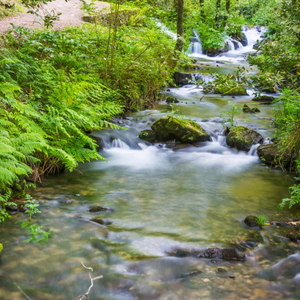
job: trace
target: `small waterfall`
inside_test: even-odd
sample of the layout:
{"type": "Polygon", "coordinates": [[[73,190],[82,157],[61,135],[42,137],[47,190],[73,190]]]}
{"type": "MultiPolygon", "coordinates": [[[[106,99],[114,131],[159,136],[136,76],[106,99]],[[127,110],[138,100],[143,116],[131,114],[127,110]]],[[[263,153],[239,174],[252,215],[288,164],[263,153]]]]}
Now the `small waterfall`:
{"type": "Polygon", "coordinates": [[[201,80],[207,84],[207,83],[212,82],[214,81],[214,77],[213,75],[209,75],[198,73],[196,74],[191,74],[192,76],[193,81],[197,81],[201,79],[201,80]]]}
{"type": "Polygon", "coordinates": [[[227,37],[226,41],[225,41],[228,46],[230,51],[238,51],[242,49],[243,47],[242,43],[241,43],[238,41],[230,37],[227,37]]]}
{"type": "Polygon", "coordinates": [[[256,145],[252,145],[248,153],[246,153],[250,156],[256,156],[257,154],[257,148],[261,145],[259,144],[254,144],[256,145]]]}
{"type": "Polygon", "coordinates": [[[253,47],[253,45],[257,43],[257,41],[261,41],[263,38],[264,33],[266,33],[267,29],[268,28],[262,27],[255,27],[251,28],[251,29],[245,26],[244,26],[242,31],[243,33],[246,37],[248,42],[248,46],[253,47]]]}
{"type": "Polygon", "coordinates": [[[193,29],[193,33],[194,37],[193,36],[190,46],[189,44],[188,52],[191,52],[195,54],[203,54],[201,41],[199,36],[193,29]]]}
{"type": "Polygon", "coordinates": [[[177,34],[169,30],[165,25],[158,21],[157,22],[158,27],[160,27],[161,31],[165,33],[171,37],[172,39],[176,40],[177,38],[177,34]]]}
{"type": "Polygon", "coordinates": [[[130,149],[130,148],[126,143],[119,139],[114,139],[112,142],[112,148],[119,148],[126,149],[130,149]]]}

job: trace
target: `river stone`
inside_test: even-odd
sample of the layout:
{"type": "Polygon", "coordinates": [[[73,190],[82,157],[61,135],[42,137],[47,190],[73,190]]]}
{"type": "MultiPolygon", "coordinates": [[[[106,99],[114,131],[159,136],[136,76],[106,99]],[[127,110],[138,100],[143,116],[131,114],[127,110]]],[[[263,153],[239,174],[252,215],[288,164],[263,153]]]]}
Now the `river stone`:
{"type": "Polygon", "coordinates": [[[257,132],[246,127],[242,126],[238,126],[228,134],[226,139],[227,145],[231,147],[235,147],[236,149],[245,151],[249,151],[252,145],[259,143],[263,141],[263,137],[257,132]]]}
{"type": "MultiPolygon", "coordinates": [[[[92,139],[93,139],[97,146],[96,147],[97,152],[98,152],[104,148],[104,143],[102,138],[100,137],[95,136],[90,134],[87,135],[92,139]]],[[[91,147],[89,145],[85,146],[89,149],[91,149],[91,147]]]]}
{"type": "Polygon", "coordinates": [[[104,207],[98,206],[91,206],[89,210],[89,212],[95,213],[94,212],[108,211],[109,209],[104,207]]]}
{"type": "Polygon", "coordinates": [[[179,100],[177,98],[169,96],[166,97],[166,102],[169,103],[179,103],[179,100]]]}
{"type": "Polygon", "coordinates": [[[150,143],[158,142],[157,141],[155,131],[151,130],[144,130],[139,133],[139,138],[150,143]]]}
{"type": "Polygon", "coordinates": [[[258,113],[261,111],[257,108],[256,107],[251,109],[247,104],[244,104],[243,108],[243,112],[248,113],[258,113]]]}
{"type": "Polygon", "coordinates": [[[259,226],[258,220],[259,221],[258,217],[250,215],[251,216],[247,216],[244,221],[247,226],[251,227],[255,227],[259,226]]]}
{"type": "Polygon", "coordinates": [[[239,254],[235,248],[219,249],[221,248],[209,248],[209,249],[202,251],[196,256],[199,258],[218,258],[231,261],[244,261],[245,259],[245,254],[239,254]]]}
{"type": "Polygon", "coordinates": [[[178,141],[182,143],[189,143],[191,144],[196,142],[209,141],[211,137],[203,129],[199,124],[191,120],[184,120],[177,118],[173,116],[164,116],[156,121],[151,127],[155,132],[157,139],[163,142],[165,141],[174,140],[178,141]]]}
{"type": "Polygon", "coordinates": [[[260,159],[265,163],[269,165],[273,165],[274,166],[279,164],[279,160],[280,158],[280,163],[285,167],[289,166],[292,159],[292,158],[289,154],[282,155],[281,151],[277,145],[275,144],[269,144],[265,145],[262,145],[257,148],[257,153],[260,159]]]}
{"type": "Polygon", "coordinates": [[[258,96],[252,99],[252,101],[263,102],[271,103],[274,99],[275,101],[275,98],[271,96],[263,95],[259,96],[258,96]]]}
{"type": "Polygon", "coordinates": [[[101,225],[106,225],[104,226],[111,225],[113,222],[109,220],[104,220],[100,217],[99,216],[94,218],[93,218],[90,220],[101,225]]]}

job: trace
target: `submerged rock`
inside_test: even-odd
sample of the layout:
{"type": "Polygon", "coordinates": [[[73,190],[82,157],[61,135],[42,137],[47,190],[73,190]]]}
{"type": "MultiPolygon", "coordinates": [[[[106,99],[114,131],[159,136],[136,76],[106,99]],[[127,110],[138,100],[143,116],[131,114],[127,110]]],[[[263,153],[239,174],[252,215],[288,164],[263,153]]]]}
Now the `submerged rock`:
{"type": "Polygon", "coordinates": [[[90,220],[93,222],[98,223],[98,224],[108,226],[106,225],[111,225],[113,222],[109,220],[104,220],[100,217],[96,217],[90,220]]]}
{"type": "Polygon", "coordinates": [[[225,260],[234,261],[244,261],[245,259],[245,254],[238,253],[236,249],[234,248],[221,249],[219,248],[210,248],[208,249],[200,252],[197,256],[199,258],[220,258],[225,260]]]}
{"type": "Polygon", "coordinates": [[[258,96],[252,99],[252,101],[262,102],[271,103],[274,99],[275,101],[275,98],[271,96],[263,95],[259,96],[258,96]]]}
{"type": "Polygon", "coordinates": [[[259,221],[258,217],[250,215],[251,216],[247,216],[244,221],[247,226],[252,227],[258,227],[259,225],[259,221]]]}
{"type": "Polygon", "coordinates": [[[256,107],[251,109],[247,104],[244,104],[243,108],[243,112],[248,113],[258,113],[261,111],[257,108],[256,107]]]}
{"type": "Polygon", "coordinates": [[[237,126],[236,128],[228,133],[226,140],[228,146],[233,147],[239,150],[248,151],[250,150],[251,146],[255,144],[260,143],[263,141],[263,137],[257,132],[246,127],[242,126],[237,126]]]}
{"type": "Polygon", "coordinates": [[[283,155],[281,150],[278,145],[274,144],[268,144],[266,145],[262,145],[257,148],[257,153],[259,157],[265,164],[272,165],[272,166],[279,165],[279,162],[282,166],[286,167],[290,166],[291,161],[292,159],[291,155],[287,154],[283,155]]]}
{"type": "Polygon", "coordinates": [[[157,140],[165,142],[166,141],[174,140],[178,141],[182,143],[189,143],[191,144],[197,142],[208,141],[212,138],[208,135],[199,124],[191,120],[186,120],[177,118],[173,116],[164,116],[156,121],[151,127],[155,132],[157,140]]]}
{"type": "Polygon", "coordinates": [[[111,209],[99,206],[91,206],[89,210],[89,212],[95,213],[94,212],[108,211],[111,209]]]}
{"type": "Polygon", "coordinates": [[[209,259],[212,258],[217,258],[230,261],[244,261],[245,259],[245,254],[240,253],[239,254],[235,248],[227,248],[223,249],[219,248],[211,248],[201,251],[197,250],[181,249],[175,249],[166,253],[171,256],[181,257],[185,257],[207,258],[209,259]]]}
{"type": "Polygon", "coordinates": [[[187,278],[196,276],[204,272],[200,271],[197,270],[189,273],[186,273],[181,276],[183,278],[187,278]]]}
{"type": "Polygon", "coordinates": [[[222,273],[227,273],[227,270],[226,270],[222,268],[218,268],[217,271],[217,272],[222,273]]]}

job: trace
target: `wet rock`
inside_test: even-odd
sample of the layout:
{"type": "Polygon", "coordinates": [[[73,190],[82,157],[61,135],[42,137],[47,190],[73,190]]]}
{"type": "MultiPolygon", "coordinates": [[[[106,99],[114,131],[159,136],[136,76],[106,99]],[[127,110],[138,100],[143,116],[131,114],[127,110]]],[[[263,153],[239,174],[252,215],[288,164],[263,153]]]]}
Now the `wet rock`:
{"type": "Polygon", "coordinates": [[[250,215],[251,216],[247,216],[244,221],[245,224],[250,227],[255,227],[259,226],[259,221],[258,217],[250,215]]]}
{"type": "Polygon", "coordinates": [[[252,99],[252,101],[263,102],[265,102],[269,104],[270,102],[271,104],[274,99],[275,101],[275,98],[271,96],[263,95],[259,96],[258,96],[252,99]]]}
{"type": "Polygon", "coordinates": [[[222,248],[209,248],[209,249],[202,251],[196,256],[199,258],[220,258],[225,260],[234,261],[244,261],[245,259],[245,254],[239,254],[235,248],[220,249],[222,248]]]}
{"type": "Polygon", "coordinates": [[[198,271],[195,271],[181,275],[183,276],[180,277],[184,278],[188,278],[196,276],[204,272],[200,271],[196,270],[198,271]]]}
{"type": "Polygon", "coordinates": [[[211,119],[211,122],[218,123],[222,123],[223,121],[223,119],[219,117],[215,117],[211,119]]]}
{"type": "MultiPolygon", "coordinates": [[[[104,147],[104,143],[101,137],[93,136],[95,135],[88,134],[88,136],[92,139],[93,139],[97,146],[96,147],[97,152],[103,149],[104,147]]],[[[87,144],[86,148],[90,149],[92,148],[88,145],[87,144]]]]}
{"type": "Polygon", "coordinates": [[[228,278],[233,279],[235,279],[235,276],[228,276],[228,278]]]}
{"type": "Polygon", "coordinates": [[[300,241],[300,235],[298,234],[292,233],[294,234],[287,234],[286,237],[287,238],[291,241],[297,243],[295,242],[300,241]]]}
{"type": "Polygon", "coordinates": [[[263,162],[264,163],[273,166],[279,165],[279,163],[285,167],[289,167],[292,159],[292,156],[288,154],[282,154],[282,150],[275,144],[269,144],[265,145],[262,145],[257,148],[257,153],[259,157],[263,162]]]}
{"type": "Polygon", "coordinates": [[[150,143],[154,143],[157,142],[155,131],[151,130],[144,130],[139,133],[139,138],[150,143]]]}
{"type": "Polygon", "coordinates": [[[223,263],[223,261],[219,260],[211,260],[210,263],[215,264],[223,263]]]}
{"type": "Polygon", "coordinates": [[[244,32],[242,32],[240,37],[237,38],[238,41],[241,42],[241,43],[244,47],[248,45],[248,41],[246,36],[244,32]]]}
{"type": "Polygon", "coordinates": [[[261,111],[257,108],[253,108],[251,109],[248,105],[244,104],[243,108],[243,112],[248,113],[258,113],[261,111]]]}
{"type": "Polygon", "coordinates": [[[177,118],[173,116],[164,116],[156,121],[151,127],[155,132],[157,139],[161,141],[165,141],[174,140],[178,141],[182,143],[189,143],[191,144],[197,142],[208,141],[211,139],[210,137],[199,124],[191,120],[184,120],[177,118]]]}
{"type": "Polygon", "coordinates": [[[252,145],[263,142],[263,137],[257,132],[246,127],[242,126],[238,126],[228,134],[226,140],[228,146],[233,147],[239,150],[248,151],[249,151],[252,145]]]}
{"type": "Polygon", "coordinates": [[[179,103],[180,102],[177,98],[169,96],[166,97],[166,102],[169,103],[179,103]]]}
{"type": "Polygon", "coordinates": [[[26,203],[18,205],[18,210],[19,212],[26,213],[26,211],[30,210],[26,207],[25,208],[26,203]]]}
{"type": "Polygon", "coordinates": [[[8,212],[17,212],[18,210],[17,206],[11,205],[9,206],[7,206],[5,207],[8,212]]]}
{"type": "Polygon", "coordinates": [[[189,83],[190,80],[193,80],[193,75],[190,73],[175,72],[173,77],[174,79],[174,81],[177,86],[181,85],[185,85],[189,83]]]}
{"type": "Polygon", "coordinates": [[[89,212],[93,212],[91,213],[97,212],[108,211],[111,209],[99,206],[91,206],[89,210],[89,212]]]}
{"type": "Polygon", "coordinates": [[[104,220],[100,217],[96,217],[90,220],[93,222],[95,222],[101,225],[107,226],[112,224],[113,222],[109,220],[104,220]]]}
{"type": "Polygon", "coordinates": [[[60,200],[59,203],[62,204],[71,204],[73,202],[70,198],[69,200],[60,200]]]}
{"type": "Polygon", "coordinates": [[[226,270],[222,268],[218,268],[217,271],[219,273],[227,273],[227,270],[226,270]]]}
{"type": "Polygon", "coordinates": [[[226,127],[226,129],[224,129],[223,133],[226,137],[230,132],[230,131],[229,127],[226,127]]]}

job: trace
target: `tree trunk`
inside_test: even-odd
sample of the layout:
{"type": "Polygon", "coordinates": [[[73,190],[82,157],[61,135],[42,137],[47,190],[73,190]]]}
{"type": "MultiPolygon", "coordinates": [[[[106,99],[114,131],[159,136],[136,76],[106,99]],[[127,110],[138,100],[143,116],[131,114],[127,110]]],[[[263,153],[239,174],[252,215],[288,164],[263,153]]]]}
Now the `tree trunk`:
{"type": "Polygon", "coordinates": [[[204,19],[204,0],[200,0],[200,11],[202,22],[204,19]]]}
{"type": "Polygon", "coordinates": [[[221,0],[217,0],[216,5],[216,9],[215,22],[217,27],[219,27],[219,17],[221,5],[221,0]]]}
{"type": "Polygon", "coordinates": [[[177,0],[177,40],[175,48],[175,50],[182,51],[184,42],[183,39],[183,12],[184,0],[177,0]]]}
{"type": "Polygon", "coordinates": [[[230,4],[231,4],[230,0],[226,0],[226,11],[228,15],[225,17],[225,22],[224,26],[226,26],[227,22],[230,12],[230,4]]]}

